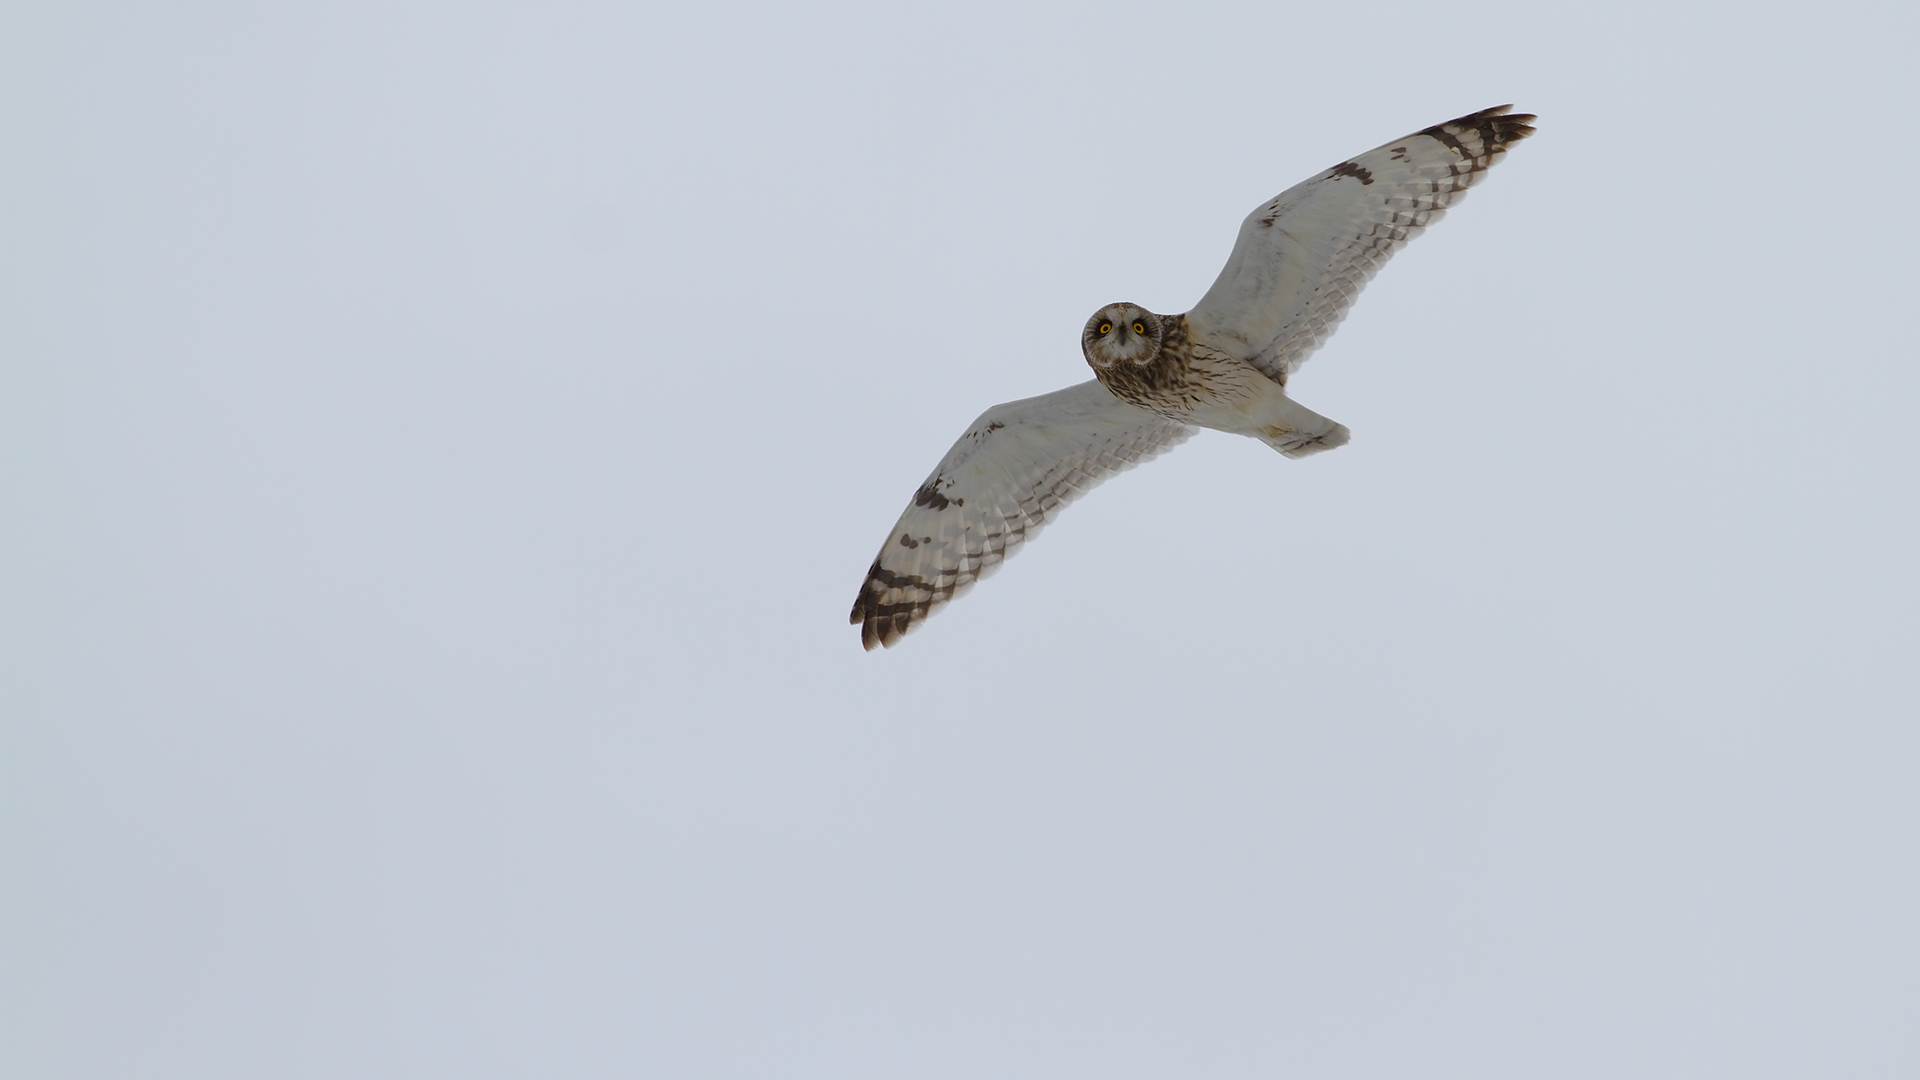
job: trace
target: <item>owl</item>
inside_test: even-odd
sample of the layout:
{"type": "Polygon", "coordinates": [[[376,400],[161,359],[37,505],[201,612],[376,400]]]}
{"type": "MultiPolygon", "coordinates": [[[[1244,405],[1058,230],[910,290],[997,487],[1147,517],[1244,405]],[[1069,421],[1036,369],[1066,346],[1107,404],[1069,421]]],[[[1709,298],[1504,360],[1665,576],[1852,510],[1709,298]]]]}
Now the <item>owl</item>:
{"type": "Polygon", "coordinates": [[[1348,428],[1294,401],[1286,390],[1291,374],[1329,337],[1365,284],[1394,253],[1438,219],[1516,142],[1532,134],[1535,117],[1500,106],[1441,123],[1338,164],[1265,202],[1245,218],[1225,267],[1196,307],[1182,315],[1162,315],[1124,301],[1104,306],[1085,323],[1080,344],[1095,379],[1050,394],[996,405],[977,418],[915,492],[866,575],[850,614],[866,649],[890,646],[1013,554],[1070,502],[1111,475],[1158,456],[1204,427],[1256,439],[1292,458],[1338,448],[1349,440],[1348,428]]]}

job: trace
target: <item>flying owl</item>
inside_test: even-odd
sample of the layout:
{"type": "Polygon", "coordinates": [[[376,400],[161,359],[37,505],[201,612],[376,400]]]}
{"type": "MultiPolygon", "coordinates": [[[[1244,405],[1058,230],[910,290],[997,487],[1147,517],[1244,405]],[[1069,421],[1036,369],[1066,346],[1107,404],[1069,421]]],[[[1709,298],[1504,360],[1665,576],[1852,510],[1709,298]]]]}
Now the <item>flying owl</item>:
{"type": "Polygon", "coordinates": [[[1516,142],[1532,134],[1534,117],[1499,106],[1436,125],[1335,165],[1259,206],[1244,220],[1225,268],[1197,305],[1184,315],[1159,315],[1131,303],[1109,304],[1088,319],[1080,342],[1095,379],[1056,392],[993,406],[971,425],[917,490],[871,566],[850,614],[866,649],[891,645],[1030,541],[1065,505],[1108,477],[1159,455],[1204,427],[1255,438],[1292,458],[1344,446],[1348,428],[1297,403],[1285,392],[1290,375],[1329,337],[1367,281],[1396,251],[1440,218],[1516,142]]]}

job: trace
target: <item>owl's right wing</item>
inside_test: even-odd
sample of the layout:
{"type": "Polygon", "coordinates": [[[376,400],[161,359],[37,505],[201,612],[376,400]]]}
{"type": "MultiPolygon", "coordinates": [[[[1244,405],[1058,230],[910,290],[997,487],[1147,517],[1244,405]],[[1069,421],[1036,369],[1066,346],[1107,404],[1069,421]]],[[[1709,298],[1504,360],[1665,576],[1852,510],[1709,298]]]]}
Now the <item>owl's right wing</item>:
{"type": "Polygon", "coordinates": [[[1533,133],[1534,114],[1507,114],[1510,106],[1499,106],[1443,123],[1394,141],[1328,169],[1256,208],[1244,221],[1231,256],[1213,286],[1187,316],[1197,339],[1252,363],[1280,383],[1332,334],[1367,281],[1394,253],[1436,221],[1518,141],[1533,133]]]}
{"type": "Polygon", "coordinates": [[[1108,477],[1154,457],[1188,438],[1195,429],[1117,399],[1095,379],[1057,392],[993,406],[972,423],[914,495],[870,569],[851,611],[850,623],[860,626],[864,647],[890,646],[941,606],[989,574],[1073,500],[1108,477]]]}

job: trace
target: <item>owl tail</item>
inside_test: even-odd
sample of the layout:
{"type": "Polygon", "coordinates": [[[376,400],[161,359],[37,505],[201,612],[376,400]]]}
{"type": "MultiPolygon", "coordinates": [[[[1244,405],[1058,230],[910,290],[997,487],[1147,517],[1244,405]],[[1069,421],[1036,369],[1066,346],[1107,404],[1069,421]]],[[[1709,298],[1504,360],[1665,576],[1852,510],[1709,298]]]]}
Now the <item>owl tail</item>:
{"type": "Polygon", "coordinates": [[[1256,436],[1276,450],[1289,457],[1300,458],[1345,445],[1350,439],[1349,428],[1313,411],[1282,395],[1275,395],[1268,399],[1264,425],[1256,436]]]}

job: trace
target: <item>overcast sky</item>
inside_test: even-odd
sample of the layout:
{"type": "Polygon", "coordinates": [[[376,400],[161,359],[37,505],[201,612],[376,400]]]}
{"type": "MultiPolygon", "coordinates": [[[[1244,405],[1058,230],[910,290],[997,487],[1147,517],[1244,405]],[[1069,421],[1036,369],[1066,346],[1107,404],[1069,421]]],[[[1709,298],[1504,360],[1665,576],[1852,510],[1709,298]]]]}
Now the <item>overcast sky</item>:
{"type": "Polygon", "coordinates": [[[0,1068],[10,1077],[1312,1078],[1906,1077],[1920,1074],[1920,377],[1914,361],[1917,9],[1894,3],[987,5],[424,4],[14,4],[0,10],[0,868],[0,1068]],[[1351,446],[1300,462],[1216,432],[1098,489],[988,581],[889,652],[865,654],[846,618],[864,571],[918,482],[983,408],[1086,379],[1077,334],[1102,303],[1186,311],[1214,278],[1250,208],[1325,166],[1426,125],[1504,101],[1540,114],[1539,131],[1381,275],[1291,391],[1353,430],[1351,446]]]}

